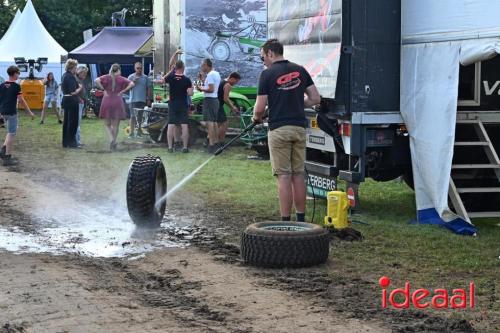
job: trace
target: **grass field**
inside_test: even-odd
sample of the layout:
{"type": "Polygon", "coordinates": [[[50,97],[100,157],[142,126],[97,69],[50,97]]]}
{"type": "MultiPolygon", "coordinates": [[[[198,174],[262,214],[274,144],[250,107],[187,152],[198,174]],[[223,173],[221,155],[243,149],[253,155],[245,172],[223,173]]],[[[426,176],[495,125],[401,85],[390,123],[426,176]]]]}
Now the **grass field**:
{"type": "MultiPolygon", "coordinates": [[[[379,183],[368,181],[359,188],[362,210],[356,219],[363,222],[352,226],[363,233],[365,239],[361,242],[333,242],[330,259],[342,269],[335,273],[338,277],[347,279],[353,276],[363,276],[375,280],[384,275],[391,277],[394,286],[403,286],[405,281],[410,281],[415,288],[464,288],[471,281],[476,282],[477,310],[458,314],[476,322],[497,320],[500,316],[500,234],[499,219],[474,221],[478,229],[478,237],[459,236],[438,227],[409,224],[415,217],[414,193],[404,183],[398,182],[379,183]]],[[[61,127],[52,115],[42,125],[23,116],[21,123],[15,154],[20,159],[23,169],[28,170],[32,177],[56,182],[62,178],[87,185],[96,193],[107,193],[110,198],[123,199],[126,175],[130,163],[135,156],[148,153],[161,156],[167,168],[169,188],[210,156],[196,148],[189,154],[168,154],[165,148],[143,148],[139,145],[121,145],[120,151],[112,154],[107,152],[108,145],[102,123],[94,119],[84,120],[82,131],[83,150],[62,150],[61,145],[61,127]]],[[[212,161],[181,191],[197,197],[208,205],[216,205],[224,208],[230,214],[251,216],[255,220],[277,219],[279,215],[277,193],[268,162],[248,160],[252,152],[243,147],[236,147],[212,161]]],[[[318,201],[316,207],[316,222],[321,221],[326,211],[324,202],[318,201]]],[[[127,141],[125,132],[121,130],[119,142],[127,141]]],[[[312,215],[312,201],[308,201],[308,217],[312,215]]]]}

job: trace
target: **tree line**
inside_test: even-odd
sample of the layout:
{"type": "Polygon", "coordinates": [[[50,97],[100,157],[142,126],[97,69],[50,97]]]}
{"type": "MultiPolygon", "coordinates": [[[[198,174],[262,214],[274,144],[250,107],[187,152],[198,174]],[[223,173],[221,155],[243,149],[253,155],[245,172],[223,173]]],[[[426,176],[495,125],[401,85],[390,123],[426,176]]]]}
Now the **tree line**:
{"type": "MultiPolygon", "coordinates": [[[[128,11],[126,18],[126,22],[127,26],[148,26],[152,24],[152,0],[67,0],[63,1],[59,0],[32,0],[36,10],[47,31],[69,52],[83,43],[83,37],[82,32],[88,29],[92,29],[96,32],[105,26],[111,25],[111,14],[127,7],[128,11]]],[[[26,0],[0,0],[0,37],[7,30],[18,8],[22,11],[25,5],[26,0]]],[[[29,41],[19,41],[22,43],[29,43],[29,41]]]]}

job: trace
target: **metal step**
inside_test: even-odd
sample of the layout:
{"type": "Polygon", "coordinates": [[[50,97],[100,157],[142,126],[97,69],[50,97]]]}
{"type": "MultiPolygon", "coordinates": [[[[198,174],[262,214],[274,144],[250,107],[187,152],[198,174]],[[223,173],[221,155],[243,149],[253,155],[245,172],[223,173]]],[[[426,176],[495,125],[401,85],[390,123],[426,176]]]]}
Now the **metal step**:
{"type": "Polygon", "coordinates": [[[459,188],[457,189],[458,193],[500,193],[500,187],[486,187],[482,188],[459,188]]]}
{"type": "Polygon", "coordinates": [[[457,120],[456,123],[459,124],[479,124],[480,122],[480,120],[476,120],[478,119],[474,120],[457,120]]]}
{"type": "Polygon", "coordinates": [[[500,164],[454,164],[456,165],[452,165],[452,169],[500,169],[500,164]]]}
{"type": "Polygon", "coordinates": [[[468,214],[469,218],[485,218],[500,217],[500,212],[469,212],[468,214]]]}
{"type": "Polygon", "coordinates": [[[487,142],[474,141],[472,142],[455,142],[455,146],[489,146],[489,143],[487,142]]]}

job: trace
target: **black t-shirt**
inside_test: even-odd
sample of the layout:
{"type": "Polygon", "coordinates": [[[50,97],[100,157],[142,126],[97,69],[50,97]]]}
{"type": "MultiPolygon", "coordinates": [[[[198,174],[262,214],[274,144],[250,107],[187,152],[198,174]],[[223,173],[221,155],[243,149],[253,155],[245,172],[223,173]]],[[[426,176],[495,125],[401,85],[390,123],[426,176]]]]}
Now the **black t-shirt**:
{"type": "Polygon", "coordinates": [[[184,101],[187,105],[188,97],[187,90],[192,87],[192,83],[190,79],[184,75],[178,75],[174,73],[176,72],[172,72],[166,77],[165,82],[169,84],[169,100],[172,102],[179,101],[184,101]]]}
{"type": "MultiPolygon", "coordinates": [[[[74,74],[68,71],[66,71],[63,76],[62,78],[61,85],[61,89],[64,95],[69,95],[74,92],[79,88],[78,83],[74,74]]],[[[72,97],[76,97],[78,96],[74,96],[72,97]]]]}
{"type": "Polygon", "coordinates": [[[269,117],[269,126],[270,130],[289,125],[303,127],[307,127],[307,122],[304,109],[304,94],[307,88],[314,84],[310,75],[303,67],[287,60],[283,60],[274,63],[262,72],[259,80],[258,95],[268,95],[269,117]]]}
{"type": "Polygon", "coordinates": [[[224,98],[224,88],[225,86],[228,82],[226,80],[222,80],[219,86],[218,90],[218,94],[219,106],[222,107],[223,107],[225,103],[224,98]]]}
{"type": "Polygon", "coordinates": [[[19,95],[21,95],[21,86],[15,82],[10,82],[8,81],[0,84],[0,114],[7,115],[15,115],[17,112],[17,100],[19,95]]]}

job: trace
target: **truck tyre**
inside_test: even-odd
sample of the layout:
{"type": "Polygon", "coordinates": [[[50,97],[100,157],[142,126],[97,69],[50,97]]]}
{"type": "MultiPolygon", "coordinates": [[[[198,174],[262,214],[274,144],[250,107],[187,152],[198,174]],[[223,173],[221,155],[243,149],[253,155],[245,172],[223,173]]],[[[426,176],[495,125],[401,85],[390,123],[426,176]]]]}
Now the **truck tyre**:
{"type": "Polygon", "coordinates": [[[272,268],[279,268],[288,267],[292,268],[313,266],[325,263],[328,258],[329,252],[329,248],[330,236],[327,230],[315,224],[295,222],[263,222],[250,225],[243,233],[241,241],[241,255],[243,260],[250,265],[272,268]]]}
{"type": "Polygon", "coordinates": [[[231,55],[231,50],[229,44],[224,41],[220,41],[213,42],[211,49],[210,48],[211,53],[215,60],[223,61],[227,61],[230,59],[231,55]]]}
{"type": "Polygon", "coordinates": [[[167,179],[164,165],[159,157],[148,155],[149,156],[136,157],[129,168],[126,191],[128,212],[132,220],[136,225],[144,227],[154,227],[159,226],[165,213],[166,207],[166,200],[157,205],[158,200],[166,194],[167,186],[167,179]]]}

